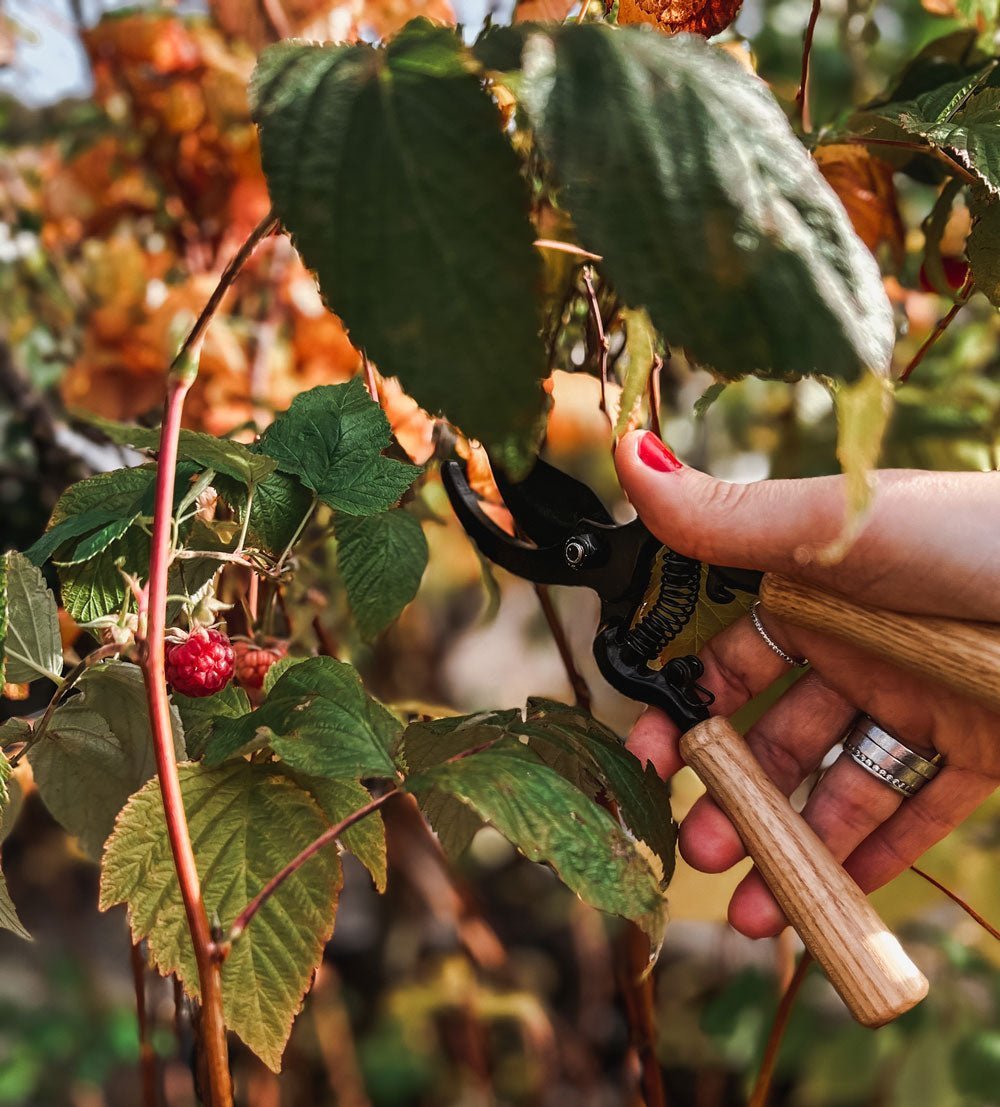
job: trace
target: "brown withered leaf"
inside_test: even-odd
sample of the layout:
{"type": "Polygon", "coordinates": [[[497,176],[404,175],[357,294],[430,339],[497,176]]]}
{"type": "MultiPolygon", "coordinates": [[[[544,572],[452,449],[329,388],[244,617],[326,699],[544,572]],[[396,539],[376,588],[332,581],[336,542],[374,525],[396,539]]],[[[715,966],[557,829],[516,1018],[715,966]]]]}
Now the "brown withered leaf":
{"type": "Polygon", "coordinates": [[[709,38],[726,29],[737,17],[743,0],[641,0],[621,0],[618,15],[619,24],[647,23],[670,35],[683,32],[699,34],[709,38]]]}
{"type": "Polygon", "coordinates": [[[573,7],[576,0],[520,0],[515,7],[513,17],[513,23],[554,21],[562,22],[573,7]]]}
{"type": "Polygon", "coordinates": [[[883,242],[888,246],[894,262],[898,265],[903,261],[905,231],[898,208],[892,168],[888,163],[872,155],[864,147],[846,144],[833,144],[816,147],[814,156],[821,172],[841,200],[858,235],[874,254],[883,242]]]}

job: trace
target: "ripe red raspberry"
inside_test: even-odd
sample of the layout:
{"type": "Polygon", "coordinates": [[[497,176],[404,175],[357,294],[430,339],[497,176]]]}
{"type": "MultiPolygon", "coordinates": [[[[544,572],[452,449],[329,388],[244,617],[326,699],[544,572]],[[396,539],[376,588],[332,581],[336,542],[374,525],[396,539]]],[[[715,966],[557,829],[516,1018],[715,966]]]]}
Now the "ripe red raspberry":
{"type": "Polygon", "coordinates": [[[270,646],[261,646],[254,642],[244,640],[232,643],[235,656],[235,676],[239,684],[250,689],[262,689],[266,673],[272,665],[287,654],[287,645],[283,643],[276,643],[270,646]]]}
{"type": "Polygon", "coordinates": [[[167,681],[175,691],[190,697],[203,697],[212,695],[221,690],[232,678],[234,671],[234,652],[228,637],[217,629],[198,628],[190,633],[184,641],[166,647],[166,673],[167,681]]]}

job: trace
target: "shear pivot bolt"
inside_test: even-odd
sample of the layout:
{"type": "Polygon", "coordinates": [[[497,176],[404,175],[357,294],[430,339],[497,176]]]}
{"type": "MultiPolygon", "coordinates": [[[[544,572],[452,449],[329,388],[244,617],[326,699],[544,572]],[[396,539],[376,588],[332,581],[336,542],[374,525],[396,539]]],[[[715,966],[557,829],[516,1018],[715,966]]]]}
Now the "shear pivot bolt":
{"type": "Polygon", "coordinates": [[[568,538],[564,547],[564,555],[567,565],[573,569],[578,569],[583,567],[587,561],[596,550],[596,546],[592,538],[587,534],[568,538]]]}

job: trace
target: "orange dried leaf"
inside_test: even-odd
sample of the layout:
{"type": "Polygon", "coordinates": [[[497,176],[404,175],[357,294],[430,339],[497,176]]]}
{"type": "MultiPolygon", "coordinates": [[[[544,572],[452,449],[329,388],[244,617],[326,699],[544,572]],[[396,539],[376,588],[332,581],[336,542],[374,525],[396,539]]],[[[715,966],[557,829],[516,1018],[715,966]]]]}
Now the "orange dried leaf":
{"type": "Polygon", "coordinates": [[[513,23],[555,21],[562,22],[573,7],[576,0],[522,0],[515,7],[513,18],[513,23]]]}
{"type": "Polygon", "coordinates": [[[619,24],[647,23],[670,35],[682,32],[700,34],[707,38],[720,33],[734,21],[742,5],[743,0],[641,0],[621,0],[618,15],[619,24]]]}
{"type": "Polygon", "coordinates": [[[873,155],[864,147],[846,144],[817,146],[814,155],[820,171],[837,194],[860,238],[873,253],[884,243],[888,246],[897,265],[901,263],[905,252],[904,243],[905,231],[898,208],[892,166],[873,155]]]}

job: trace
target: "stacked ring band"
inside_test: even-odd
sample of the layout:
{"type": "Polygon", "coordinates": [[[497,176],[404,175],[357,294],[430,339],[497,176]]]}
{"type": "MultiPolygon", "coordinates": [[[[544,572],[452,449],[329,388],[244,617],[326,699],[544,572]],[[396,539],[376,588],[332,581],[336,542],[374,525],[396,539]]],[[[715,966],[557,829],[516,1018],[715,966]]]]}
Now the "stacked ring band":
{"type": "Polygon", "coordinates": [[[940,766],[936,760],[929,760],[906,746],[895,737],[865,715],[859,715],[844,740],[844,749],[857,764],[903,795],[911,797],[938,774],[940,766]]]}

